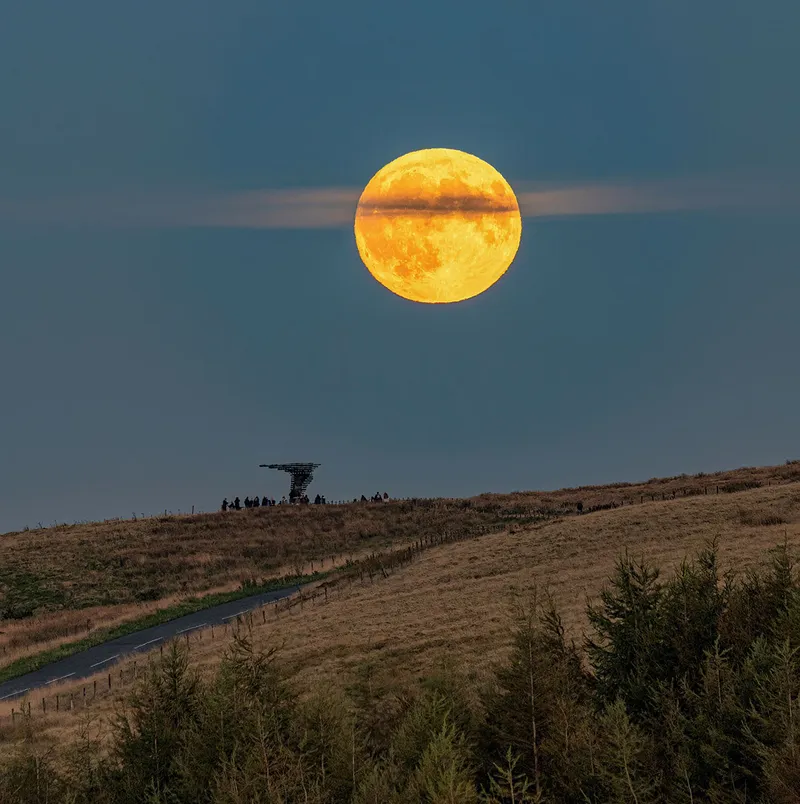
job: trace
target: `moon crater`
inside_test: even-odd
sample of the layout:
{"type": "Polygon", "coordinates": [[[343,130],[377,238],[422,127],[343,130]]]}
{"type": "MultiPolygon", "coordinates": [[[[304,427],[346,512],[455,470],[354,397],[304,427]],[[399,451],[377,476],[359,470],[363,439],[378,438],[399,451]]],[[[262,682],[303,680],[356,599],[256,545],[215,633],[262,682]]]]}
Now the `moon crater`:
{"type": "Polygon", "coordinates": [[[485,291],[505,273],[516,255],[521,237],[521,218],[516,197],[510,185],[497,170],[479,158],[455,149],[425,149],[404,155],[386,165],[370,181],[361,195],[356,212],[354,229],[358,251],[367,268],[376,280],[398,295],[414,301],[428,303],[451,303],[471,298],[485,291]]]}

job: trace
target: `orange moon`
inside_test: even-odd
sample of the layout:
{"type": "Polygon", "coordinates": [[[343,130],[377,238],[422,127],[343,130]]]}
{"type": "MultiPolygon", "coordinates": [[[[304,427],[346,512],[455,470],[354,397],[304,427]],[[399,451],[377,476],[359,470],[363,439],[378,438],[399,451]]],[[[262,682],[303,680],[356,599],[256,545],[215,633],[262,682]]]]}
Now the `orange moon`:
{"type": "Polygon", "coordinates": [[[434,148],[411,152],[392,161],[375,174],[362,193],[356,211],[354,228],[357,247],[364,264],[375,279],[397,295],[413,301],[427,303],[451,303],[471,298],[487,290],[508,270],[518,250],[522,227],[519,206],[511,186],[495,168],[477,157],[458,150],[434,148]]]}

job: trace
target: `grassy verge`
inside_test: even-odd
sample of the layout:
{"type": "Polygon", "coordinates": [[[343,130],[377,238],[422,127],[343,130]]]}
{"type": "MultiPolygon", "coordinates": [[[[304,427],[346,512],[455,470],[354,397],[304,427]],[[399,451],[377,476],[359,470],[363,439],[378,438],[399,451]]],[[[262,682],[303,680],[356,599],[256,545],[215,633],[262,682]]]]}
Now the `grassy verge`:
{"type": "Polygon", "coordinates": [[[0,668],[0,683],[27,674],[56,661],[122,636],[128,635],[178,618],[228,602],[323,579],[331,575],[334,569],[302,575],[286,576],[272,580],[265,584],[248,586],[231,592],[209,594],[201,597],[191,597],[179,603],[120,624],[112,628],[100,629],[80,640],[63,643],[57,647],[15,660],[6,666],[0,668]]]}

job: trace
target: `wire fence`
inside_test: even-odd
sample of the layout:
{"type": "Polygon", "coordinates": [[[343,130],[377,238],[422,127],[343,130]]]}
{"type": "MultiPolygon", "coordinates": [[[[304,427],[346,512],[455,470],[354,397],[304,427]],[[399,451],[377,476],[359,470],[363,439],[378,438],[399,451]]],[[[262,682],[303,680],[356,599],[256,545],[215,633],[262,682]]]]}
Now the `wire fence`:
{"type": "MultiPolygon", "coordinates": [[[[160,519],[164,517],[181,517],[219,513],[223,513],[220,508],[208,510],[192,505],[189,509],[183,510],[179,508],[175,510],[166,508],[162,511],[147,513],[138,513],[132,512],[130,517],[124,516],[105,518],[101,520],[75,520],[71,522],[55,520],[48,525],[38,521],[36,527],[25,526],[20,532],[27,532],[82,525],[135,521],[143,520],[160,519]]],[[[378,502],[369,498],[365,501],[359,499],[349,500],[328,500],[324,503],[318,505],[332,506],[373,505],[402,502],[433,500],[438,498],[402,497],[396,497],[378,502]]],[[[311,502],[306,504],[277,502],[274,506],[270,505],[252,506],[257,509],[317,507],[318,504],[311,502]]],[[[233,512],[237,510],[230,506],[225,513],[233,512]]],[[[246,509],[243,504],[239,512],[252,509],[246,509]]]]}
{"type": "MultiPolygon", "coordinates": [[[[188,629],[147,652],[138,652],[117,661],[113,665],[69,688],[48,693],[46,686],[33,690],[22,690],[23,694],[15,693],[15,704],[8,714],[0,715],[0,728],[21,728],[33,718],[45,718],[86,709],[96,703],[124,693],[151,668],[154,661],[162,660],[165,647],[176,641],[184,643],[187,647],[208,641],[227,640],[244,628],[250,631],[272,627],[278,630],[282,621],[347,596],[349,590],[373,584],[392,575],[417,560],[421,553],[435,547],[506,530],[508,525],[501,523],[493,526],[483,526],[467,533],[447,530],[415,540],[401,548],[371,553],[359,559],[343,554],[334,558],[339,567],[338,575],[314,583],[292,594],[227,618],[224,623],[188,629]]],[[[67,677],[53,679],[48,684],[64,683],[67,677]]]]}
{"type": "MultiPolygon", "coordinates": [[[[392,574],[416,560],[422,552],[434,547],[507,530],[512,522],[543,522],[568,513],[565,509],[547,509],[540,506],[520,506],[502,513],[502,523],[477,527],[465,532],[446,529],[439,533],[417,539],[399,548],[355,558],[353,552],[330,557],[332,568],[336,568],[336,575],[314,583],[293,594],[231,617],[223,624],[191,629],[177,637],[187,645],[204,641],[230,638],[235,629],[266,627],[279,623],[282,616],[291,616],[342,597],[346,589],[373,583],[392,574]]],[[[0,727],[15,727],[30,718],[51,716],[56,713],[79,710],[129,687],[156,658],[163,655],[164,642],[155,650],[121,660],[111,669],[71,689],[48,694],[41,688],[23,696],[18,706],[14,706],[9,714],[0,715],[0,727]]],[[[686,485],[658,492],[636,493],[636,489],[622,489],[621,493],[603,503],[585,506],[570,503],[570,514],[583,515],[602,510],[687,497],[737,493],[765,486],[779,486],[800,482],[800,472],[785,477],[769,479],[765,482],[754,480],[686,485]]],[[[410,502],[430,505],[439,501],[431,498],[395,498],[394,502],[410,502]]],[[[63,679],[53,679],[50,683],[58,683],[63,679]]]]}

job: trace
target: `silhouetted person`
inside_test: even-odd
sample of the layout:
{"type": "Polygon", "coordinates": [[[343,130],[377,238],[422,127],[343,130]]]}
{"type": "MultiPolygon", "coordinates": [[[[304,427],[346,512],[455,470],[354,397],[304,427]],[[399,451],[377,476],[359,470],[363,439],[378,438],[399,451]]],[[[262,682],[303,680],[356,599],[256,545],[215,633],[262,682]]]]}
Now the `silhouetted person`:
{"type": "Polygon", "coordinates": [[[367,500],[366,496],[362,494],[361,499],[362,502],[367,502],[367,500]]]}
{"type": "Polygon", "coordinates": [[[245,508],[249,509],[251,506],[251,501],[249,497],[246,497],[244,503],[245,508]]]}
{"type": "Polygon", "coordinates": [[[281,504],[286,504],[287,500],[286,501],[286,496],[284,495],[281,500],[281,504]]]}
{"type": "Polygon", "coordinates": [[[222,504],[221,509],[223,512],[227,511],[228,507],[228,503],[227,498],[224,498],[222,504]]]}
{"type": "Polygon", "coordinates": [[[583,510],[583,505],[582,501],[579,501],[576,506],[578,513],[581,513],[583,510]]]}
{"type": "Polygon", "coordinates": [[[383,497],[384,501],[388,501],[389,497],[389,496],[387,492],[384,492],[383,497]]]}
{"type": "Polygon", "coordinates": [[[262,499],[262,506],[267,506],[269,503],[268,499],[265,495],[262,499]]]}
{"type": "Polygon", "coordinates": [[[324,494],[321,498],[321,504],[326,504],[326,500],[324,494]]]}
{"type": "Polygon", "coordinates": [[[255,507],[259,507],[260,505],[260,499],[257,495],[252,501],[252,506],[255,507]]]}
{"type": "Polygon", "coordinates": [[[315,495],[314,504],[318,504],[317,505],[321,504],[321,498],[319,494],[315,495]]]}
{"type": "Polygon", "coordinates": [[[233,506],[236,510],[241,510],[241,507],[240,500],[237,495],[234,501],[233,506]]]}

